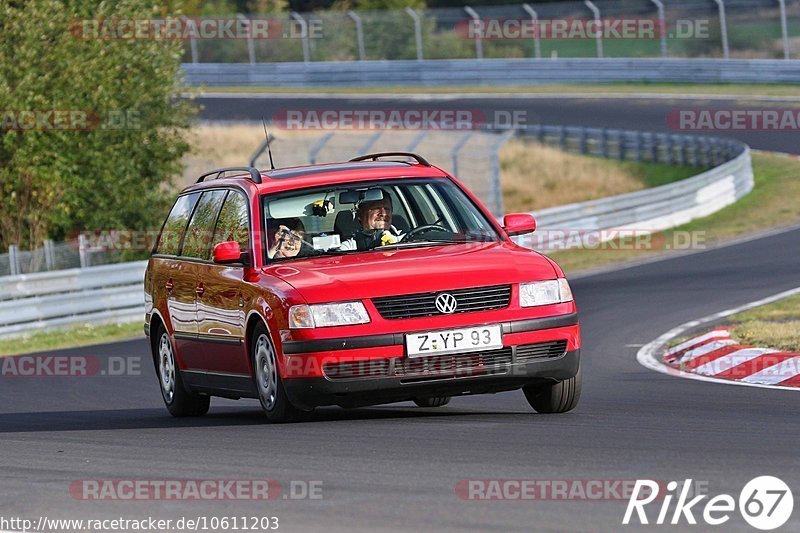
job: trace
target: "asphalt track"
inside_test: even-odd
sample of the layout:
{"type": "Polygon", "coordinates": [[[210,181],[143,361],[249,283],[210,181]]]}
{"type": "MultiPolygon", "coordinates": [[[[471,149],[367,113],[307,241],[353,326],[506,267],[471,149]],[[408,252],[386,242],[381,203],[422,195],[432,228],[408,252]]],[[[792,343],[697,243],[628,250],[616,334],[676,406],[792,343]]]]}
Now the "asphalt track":
{"type": "MultiPolygon", "coordinates": [[[[279,516],[282,530],[291,531],[613,531],[643,528],[620,526],[627,501],[464,501],[454,491],[459,480],[482,479],[590,480],[697,480],[707,484],[709,493],[737,495],[746,482],[759,475],[777,475],[799,492],[800,480],[798,397],[792,392],[703,383],[666,376],[641,367],[634,358],[638,347],[678,324],[798,286],[800,267],[800,228],[738,244],[575,279],[572,284],[580,308],[583,332],[584,392],[578,409],[565,415],[537,415],[531,411],[520,392],[458,398],[442,409],[422,409],[406,404],[351,410],[319,409],[311,422],[291,425],[267,425],[256,402],[213,400],[210,415],[194,420],[173,420],[163,407],[144,340],[70,350],[66,354],[142,358],[142,375],[71,378],[0,377],[0,517],[114,518],[225,516],[279,516]],[[276,479],[286,486],[293,480],[318,480],[323,482],[322,500],[191,502],[146,502],[80,501],[70,497],[69,486],[76,479],[276,479]]],[[[736,512],[724,530],[751,530],[736,512]]],[[[796,511],[786,530],[798,530],[800,512],[796,511]]],[[[687,526],[685,520],[679,529],[707,531],[707,526],[687,526]]]]}
{"type": "MultiPolygon", "coordinates": [[[[455,98],[437,95],[430,99],[423,97],[398,97],[330,95],[307,96],[275,95],[250,96],[229,94],[221,97],[199,97],[194,100],[203,107],[200,118],[206,120],[257,120],[284,117],[287,110],[342,110],[346,111],[374,109],[385,110],[435,110],[469,111],[489,122],[500,123],[516,112],[524,120],[520,124],[547,124],[595,127],[678,133],[684,133],[669,126],[667,119],[670,113],[680,110],[786,109],[800,104],[800,99],[782,99],[749,97],[737,99],[661,97],[631,95],[622,97],[606,98],[591,96],[584,97],[514,96],[462,96],[455,98]]],[[[739,131],[684,131],[690,133],[736,138],[757,149],[800,154],[800,134],[796,131],[739,131]]]]}

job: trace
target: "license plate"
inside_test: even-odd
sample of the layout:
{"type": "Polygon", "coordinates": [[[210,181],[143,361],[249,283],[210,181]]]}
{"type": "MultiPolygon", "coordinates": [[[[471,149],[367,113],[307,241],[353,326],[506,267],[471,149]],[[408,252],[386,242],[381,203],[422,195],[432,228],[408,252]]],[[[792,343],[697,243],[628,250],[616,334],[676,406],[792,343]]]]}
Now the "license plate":
{"type": "Polygon", "coordinates": [[[406,341],[407,354],[409,358],[489,350],[503,348],[501,325],[484,326],[422,333],[406,334],[406,341]]]}

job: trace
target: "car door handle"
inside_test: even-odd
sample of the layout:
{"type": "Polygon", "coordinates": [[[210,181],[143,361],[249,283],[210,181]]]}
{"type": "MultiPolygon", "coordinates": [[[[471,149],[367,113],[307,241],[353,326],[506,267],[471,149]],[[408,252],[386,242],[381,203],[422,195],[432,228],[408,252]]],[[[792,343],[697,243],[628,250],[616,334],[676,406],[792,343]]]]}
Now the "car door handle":
{"type": "Polygon", "coordinates": [[[201,298],[204,293],[204,288],[203,284],[199,284],[196,289],[196,294],[201,298]]]}
{"type": "Polygon", "coordinates": [[[169,292],[171,292],[173,290],[174,286],[172,279],[170,279],[166,282],[165,287],[165,289],[169,292]]]}

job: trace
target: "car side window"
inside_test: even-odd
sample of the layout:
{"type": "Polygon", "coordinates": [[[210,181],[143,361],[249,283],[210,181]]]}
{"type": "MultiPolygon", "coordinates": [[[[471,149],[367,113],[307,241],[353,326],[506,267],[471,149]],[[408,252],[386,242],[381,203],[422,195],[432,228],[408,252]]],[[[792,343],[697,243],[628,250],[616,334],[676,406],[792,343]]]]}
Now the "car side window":
{"type": "Polygon", "coordinates": [[[230,241],[234,241],[238,242],[241,250],[245,252],[249,251],[250,240],[249,233],[249,220],[246,196],[236,191],[230,191],[226,198],[219,216],[213,238],[212,247],[222,242],[230,241]]]}
{"type": "Polygon", "coordinates": [[[154,253],[168,255],[177,255],[190,217],[196,203],[200,196],[199,192],[195,193],[179,196],[165,222],[157,243],[154,253]]]}
{"type": "Polygon", "coordinates": [[[198,202],[188,226],[180,256],[206,260],[210,259],[212,238],[216,221],[226,194],[225,190],[204,191],[198,202]]]}

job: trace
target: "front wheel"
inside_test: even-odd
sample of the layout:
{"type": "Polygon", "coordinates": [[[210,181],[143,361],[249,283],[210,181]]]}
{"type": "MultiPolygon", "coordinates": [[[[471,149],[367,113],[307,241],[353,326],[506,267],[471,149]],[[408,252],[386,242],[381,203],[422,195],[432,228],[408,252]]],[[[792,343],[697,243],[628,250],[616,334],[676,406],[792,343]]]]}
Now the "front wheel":
{"type": "Polygon", "coordinates": [[[163,326],[159,326],[156,335],[157,343],[155,353],[158,374],[163,399],[170,414],[175,417],[185,417],[202,416],[208,412],[210,405],[210,396],[193,393],[186,389],[182,380],[176,361],[174,348],[168,334],[163,326]]]}
{"type": "Polygon", "coordinates": [[[582,374],[580,366],[575,376],[566,380],[556,383],[551,383],[540,385],[530,385],[523,387],[523,391],[528,402],[535,411],[542,414],[561,413],[570,411],[576,407],[580,397],[582,385],[582,374]]]}
{"type": "Polygon", "coordinates": [[[269,421],[275,423],[290,422],[300,420],[305,413],[291,404],[285,392],[279,373],[276,354],[266,328],[263,324],[259,324],[253,333],[252,352],[254,375],[261,405],[269,421]]]}

